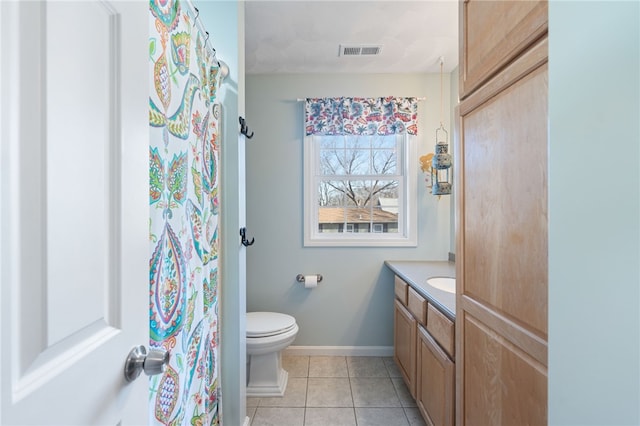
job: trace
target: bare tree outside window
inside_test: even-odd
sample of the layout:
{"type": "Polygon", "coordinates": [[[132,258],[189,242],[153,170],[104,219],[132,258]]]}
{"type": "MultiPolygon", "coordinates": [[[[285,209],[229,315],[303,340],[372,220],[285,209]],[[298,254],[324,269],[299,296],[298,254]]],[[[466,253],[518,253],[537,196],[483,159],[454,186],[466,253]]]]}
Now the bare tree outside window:
{"type": "Polygon", "coordinates": [[[318,192],[317,197],[319,210],[318,227],[319,232],[356,232],[361,233],[379,232],[398,233],[398,212],[399,182],[402,173],[398,165],[399,147],[396,135],[384,136],[361,136],[341,135],[339,136],[321,136],[319,142],[318,192]]]}

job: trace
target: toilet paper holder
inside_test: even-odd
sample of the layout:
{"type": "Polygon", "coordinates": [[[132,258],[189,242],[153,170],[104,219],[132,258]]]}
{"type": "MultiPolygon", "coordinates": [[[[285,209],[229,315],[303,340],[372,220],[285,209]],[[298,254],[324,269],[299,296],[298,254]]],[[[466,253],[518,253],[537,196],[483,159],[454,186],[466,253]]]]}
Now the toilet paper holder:
{"type": "MultiPolygon", "coordinates": [[[[298,274],[296,277],[296,281],[300,283],[304,283],[305,281],[305,276],[302,274],[298,274]]],[[[319,283],[322,281],[323,277],[321,274],[316,274],[317,276],[317,282],[319,283]]]]}

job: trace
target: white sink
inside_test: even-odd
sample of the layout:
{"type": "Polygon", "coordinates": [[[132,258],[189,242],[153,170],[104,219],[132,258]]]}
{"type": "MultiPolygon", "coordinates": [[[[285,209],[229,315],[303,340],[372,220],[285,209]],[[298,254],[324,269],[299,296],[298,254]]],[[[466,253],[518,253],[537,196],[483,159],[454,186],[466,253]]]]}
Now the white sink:
{"type": "Polygon", "coordinates": [[[455,293],[455,278],[445,277],[434,277],[427,279],[427,284],[437,289],[450,293],[455,293]]]}

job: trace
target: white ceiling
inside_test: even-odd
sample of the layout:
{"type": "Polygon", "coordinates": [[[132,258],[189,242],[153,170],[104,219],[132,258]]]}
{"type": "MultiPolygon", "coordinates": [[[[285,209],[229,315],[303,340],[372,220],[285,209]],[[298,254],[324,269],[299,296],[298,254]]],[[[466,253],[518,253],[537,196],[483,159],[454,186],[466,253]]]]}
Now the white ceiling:
{"type": "Polygon", "coordinates": [[[250,0],[245,3],[245,72],[249,74],[272,73],[434,73],[440,71],[439,57],[444,57],[444,72],[451,72],[458,65],[458,0],[371,1],[328,1],[324,0],[306,1],[270,1],[250,0]],[[370,44],[383,45],[381,54],[376,56],[339,56],[339,44],[370,44]]]}

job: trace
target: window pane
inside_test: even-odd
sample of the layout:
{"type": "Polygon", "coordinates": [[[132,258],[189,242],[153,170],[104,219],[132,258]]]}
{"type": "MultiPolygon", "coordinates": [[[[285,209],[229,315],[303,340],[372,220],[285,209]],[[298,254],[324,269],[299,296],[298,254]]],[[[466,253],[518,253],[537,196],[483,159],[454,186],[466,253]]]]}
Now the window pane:
{"type": "Polygon", "coordinates": [[[381,149],[377,150],[372,150],[372,170],[371,174],[376,174],[380,175],[384,174],[389,175],[398,175],[397,162],[397,154],[395,149],[381,149]]]}
{"type": "Polygon", "coordinates": [[[345,189],[346,189],[345,196],[345,206],[355,207],[364,205],[369,197],[369,192],[365,181],[359,181],[351,180],[346,182],[345,189]]]}
{"type": "Polygon", "coordinates": [[[375,205],[379,205],[378,199],[382,198],[386,198],[395,199],[396,207],[399,194],[398,192],[399,188],[399,182],[396,180],[379,180],[372,182],[372,198],[375,205]]]}
{"type": "Polygon", "coordinates": [[[323,233],[331,233],[344,232],[344,209],[341,207],[319,207],[318,212],[318,232],[323,233]]]}
{"type": "Polygon", "coordinates": [[[347,190],[343,181],[321,181],[318,187],[318,204],[320,207],[325,206],[343,206],[345,194],[347,190]]]}
{"type": "Polygon", "coordinates": [[[366,175],[371,174],[370,167],[370,159],[371,151],[368,149],[347,149],[345,152],[345,158],[346,174],[353,175],[366,175]]]}
{"type": "Polygon", "coordinates": [[[318,136],[320,143],[320,149],[344,149],[345,145],[345,140],[344,136],[318,136]]]}
{"type": "Polygon", "coordinates": [[[397,175],[402,173],[398,168],[398,141],[397,136],[393,135],[387,136],[377,136],[372,139],[372,162],[373,174],[390,174],[397,175]]]}
{"type": "Polygon", "coordinates": [[[345,145],[351,148],[356,149],[369,149],[371,144],[370,142],[371,136],[348,135],[344,136],[345,140],[345,145]]]}
{"type": "Polygon", "coordinates": [[[320,152],[320,174],[326,176],[339,175],[343,175],[347,173],[347,171],[344,166],[345,164],[345,153],[344,149],[322,149],[320,152]]]}
{"type": "Polygon", "coordinates": [[[375,197],[372,223],[375,225],[372,232],[393,233],[398,233],[399,193],[398,195],[399,182],[395,180],[389,180],[387,181],[377,181],[374,186],[375,197]]]}
{"type": "Polygon", "coordinates": [[[371,142],[372,148],[377,149],[381,149],[385,148],[390,149],[396,149],[397,143],[397,135],[384,135],[386,136],[377,135],[375,136],[371,137],[371,142]]]}

